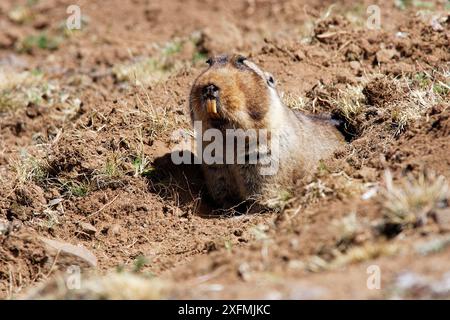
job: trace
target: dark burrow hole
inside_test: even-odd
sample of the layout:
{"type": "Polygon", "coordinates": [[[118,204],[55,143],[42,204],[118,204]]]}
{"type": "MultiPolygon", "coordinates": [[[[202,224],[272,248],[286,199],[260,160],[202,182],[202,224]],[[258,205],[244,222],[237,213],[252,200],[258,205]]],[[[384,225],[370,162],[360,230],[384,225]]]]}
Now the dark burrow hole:
{"type": "Polygon", "coordinates": [[[359,137],[361,134],[361,130],[359,130],[356,126],[351,123],[344,117],[340,114],[335,112],[331,114],[331,118],[335,124],[335,126],[338,130],[344,137],[346,141],[347,142],[351,142],[355,139],[359,137]]]}

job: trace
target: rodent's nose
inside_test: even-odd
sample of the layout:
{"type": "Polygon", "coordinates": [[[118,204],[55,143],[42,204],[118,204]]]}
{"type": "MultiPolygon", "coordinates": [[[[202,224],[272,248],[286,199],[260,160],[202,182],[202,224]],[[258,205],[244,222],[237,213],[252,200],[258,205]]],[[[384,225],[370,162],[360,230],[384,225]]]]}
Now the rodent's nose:
{"type": "Polygon", "coordinates": [[[202,89],[203,96],[206,98],[218,98],[219,88],[213,84],[210,84],[206,86],[202,89]]]}

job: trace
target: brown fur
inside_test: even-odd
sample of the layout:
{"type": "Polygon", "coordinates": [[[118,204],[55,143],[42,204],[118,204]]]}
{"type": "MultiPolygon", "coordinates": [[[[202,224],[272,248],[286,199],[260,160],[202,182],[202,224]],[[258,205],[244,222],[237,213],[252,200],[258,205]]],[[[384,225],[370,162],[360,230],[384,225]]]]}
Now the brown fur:
{"type": "MultiPolygon", "coordinates": [[[[197,79],[191,91],[191,106],[197,106],[201,105],[201,91],[203,87],[209,84],[214,84],[220,88],[221,92],[221,103],[227,107],[224,111],[224,117],[233,122],[237,123],[244,129],[256,129],[265,127],[264,116],[268,111],[269,103],[264,80],[251,71],[239,69],[235,67],[237,56],[233,56],[224,63],[216,63],[202,73],[197,79]],[[237,111],[242,111],[244,107],[247,113],[247,117],[241,118],[237,118],[237,111]]],[[[209,118],[203,109],[199,108],[195,109],[191,107],[191,114],[194,119],[192,112],[197,112],[198,119],[208,123],[209,118]]]]}
{"type": "MultiPolygon", "coordinates": [[[[193,85],[190,96],[191,117],[193,121],[202,121],[203,131],[210,128],[220,129],[224,134],[226,129],[266,129],[269,133],[269,140],[276,133],[279,140],[279,169],[275,175],[265,176],[260,174],[260,164],[203,164],[202,167],[209,193],[216,203],[223,207],[228,207],[251,198],[264,201],[271,197],[281,188],[288,188],[292,185],[294,176],[301,177],[316,169],[318,161],[331,155],[335,149],[344,143],[343,137],[331,122],[317,118],[311,118],[303,114],[295,113],[281,103],[273,83],[271,76],[252,63],[239,55],[214,57],[210,62],[210,67],[200,74],[193,85]],[[202,89],[209,85],[213,85],[218,88],[218,102],[219,121],[206,113],[205,100],[202,89]]],[[[270,153],[268,157],[273,160],[276,153],[270,153]]],[[[204,148],[210,143],[204,142],[204,148]]],[[[257,145],[258,154],[261,151],[257,145]]]]}

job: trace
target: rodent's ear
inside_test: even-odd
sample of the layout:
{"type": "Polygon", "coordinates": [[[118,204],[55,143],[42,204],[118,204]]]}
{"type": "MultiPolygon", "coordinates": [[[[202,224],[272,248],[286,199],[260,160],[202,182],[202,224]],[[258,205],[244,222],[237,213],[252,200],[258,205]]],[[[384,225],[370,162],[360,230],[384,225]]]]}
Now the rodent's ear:
{"type": "Polygon", "coordinates": [[[265,75],[267,83],[270,87],[275,88],[275,80],[272,74],[268,72],[265,72],[265,75]]]}

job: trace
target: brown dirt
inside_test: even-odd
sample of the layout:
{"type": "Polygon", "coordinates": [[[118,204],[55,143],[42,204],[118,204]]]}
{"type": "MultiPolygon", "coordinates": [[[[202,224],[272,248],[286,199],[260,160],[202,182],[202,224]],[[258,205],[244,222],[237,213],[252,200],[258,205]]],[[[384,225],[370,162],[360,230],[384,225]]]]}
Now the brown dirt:
{"type": "MultiPolygon", "coordinates": [[[[0,4],[0,66],[19,72],[37,70],[53,89],[40,94],[39,99],[0,113],[0,298],[19,297],[39,284],[49,283],[73,264],[81,265],[86,272],[105,274],[124,268],[143,275],[151,274],[171,283],[170,298],[391,298],[400,272],[408,271],[439,280],[450,270],[448,246],[428,255],[419,254],[415,246],[434,239],[444,239],[449,236],[445,218],[402,230],[383,230],[383,199],[380,194],[364,201],[361,196],[372,186],[385,184],[385,171],[390,170],[396,183],[408,175],[417,176],[424,172],[434,172],[450,179],[450,90],[440,92],[441,100],[403,127],[392,116],[411,89],[397,83],[399,79],[409,79],[412,86],[419,87],[440,81],[449,85],[450,37],[450,17],[443,1],[436,1],[432,9],[441,14],[440,30],[431,24],[430,17],[417,7],[399,8],[380,0],[382,23],[380,31],[364,29],[366,3],[356,6],[350,1],[340,1],[327,18],[323,16],[333,1],[226,1],[200,0],[152,2],[143,0],[125,1],[76,1],[87,19],[82,29],[66,36],[60,29],[71,1],[41,0],[32,5],[22,4],[30,13],[24,21],[15,21],[10,16],[18,2],[6,0],[0,4]],[[205,55],[241,51],[277,77],[279,91],[306,99],[304,109],[312,113],[330,113],[344,121],[350,142],[306,181],[300,181],[282,212],[233,216],[217,216],[207,199],[198,166],[174,167],[170,162],[170,151],[177,142],[170,136],[176,128],[189,129],[187,98],[190,86],[202,68],[205,55]],[[160,55],[170,67],[159,80],[138,85],[120,78],[115,71],[120,66],[160,55]],[[363,86],[364,109],[349,120],[336,105],[342,90],[355,85],[363,86]],[[97,257],[97,266],[93,269],[79,257],[49,250],[42,241],[44,237],[85,247],[97,257]],[[57,48],[24,47],[24,39],[43,32],[60,42],[57,48]],[[367,290],[367,268],[370,264],[380,266],[382,273],[382,290],[367,290]],[[361,225],[351,238],[344,238],[337,224],[354,212],[361,225]],[[148,162],[147,169],[135,174],[136,162],[145,158],[148,162]],[[177,46],[167,54],[167,43],[177,46]],[[416,77],[425,74],[433,81],[416,77]]],[[[449,215],[448,202],[443,214],[449,215]]],[[[400,297],[411,297],[410,291],[400,297]]]]}

